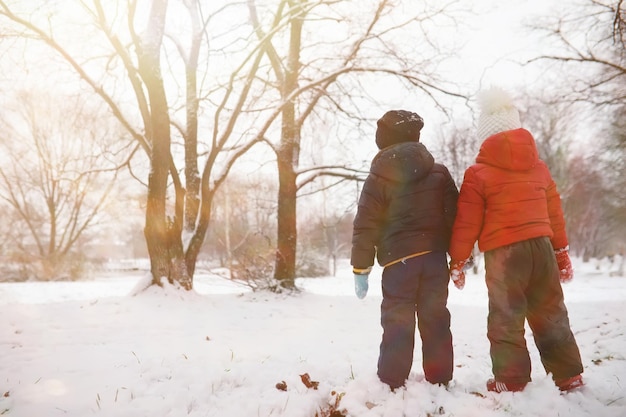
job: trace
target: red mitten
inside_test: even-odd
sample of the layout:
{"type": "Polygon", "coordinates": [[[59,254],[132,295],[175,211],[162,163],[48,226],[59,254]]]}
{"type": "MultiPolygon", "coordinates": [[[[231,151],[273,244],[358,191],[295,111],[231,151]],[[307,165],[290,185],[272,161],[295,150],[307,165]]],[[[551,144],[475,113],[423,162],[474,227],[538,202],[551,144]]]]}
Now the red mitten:
{"type": "Polygon", "coordinates": [[[466,265],[471,259],[470,257],[466,260],[460,261],[450,260],[450,276],[456,288],[460,290],[464,289],[465,281],[465,270],[470,268],[466,267],[466,265]]]}
{"type": "Polygon", "coordinates": [[[561,283],[566,283],[572,281],[573,277],[573,269],[571,261],[568,252],[569,246],[563,247],[565,248],[558,249],[554,251],[556,258],[559,270],[561,283]]]}

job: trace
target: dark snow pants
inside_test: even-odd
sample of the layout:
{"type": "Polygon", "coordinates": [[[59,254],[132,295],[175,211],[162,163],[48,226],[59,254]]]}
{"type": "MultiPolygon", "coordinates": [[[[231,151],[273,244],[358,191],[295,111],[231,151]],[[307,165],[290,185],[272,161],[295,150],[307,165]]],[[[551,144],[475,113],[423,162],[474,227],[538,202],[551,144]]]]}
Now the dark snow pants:
{"type": "Polygon", "coordinates": [[[579,350],[573,334],[571,330],[560,281],[558,268],[551,244],[547,236],[520,242],[485,252],[486,282],[489,296],[488,335],[493,373],[497,381],[508,383],[525,383],[531,380],[531,363],[524,336],[526,319],[531,330],[545,370],[555,379],[569,378],[583,372],[579,350]]]}
{"type": "Polygon", "coordinates": [[[381,306],[381,322],[383,333],[378,364],[378,377],[392,388],[402,387],[409,375],[413,360],[415,337],[416,316],[422,343],[422,359],[425,379],[432,383],[446,383],[452,379],[453,363],[452,337],[450,329],[450,315],[447,306],[449,275],[446,257],[444,252],[433,252],[388,266],[383,270],[382,279],[383,300],[381,306]]]}

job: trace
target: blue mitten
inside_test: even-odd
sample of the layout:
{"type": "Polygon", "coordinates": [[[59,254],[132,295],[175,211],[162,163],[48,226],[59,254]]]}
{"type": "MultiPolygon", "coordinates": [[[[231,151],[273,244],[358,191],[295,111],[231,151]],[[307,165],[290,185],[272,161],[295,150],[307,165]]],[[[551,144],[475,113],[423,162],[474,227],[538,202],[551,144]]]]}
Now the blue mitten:
{"type": "Polygon", "coordinates": [[[354,278],[355,284],[355,293],[359,299],[363,299],[367,294],[369,286],[368,285],[368,279],[372,266],[365,268],[361,268],[353,267],[354,278]]]}
{"type": "Polygon", "coordinates": [[[355,291],[356,295],[359,299],[363,299],[367,295],[368,289],[368,280],[369,274],[360,274],[354,273],[355,287],[355,291]]]}

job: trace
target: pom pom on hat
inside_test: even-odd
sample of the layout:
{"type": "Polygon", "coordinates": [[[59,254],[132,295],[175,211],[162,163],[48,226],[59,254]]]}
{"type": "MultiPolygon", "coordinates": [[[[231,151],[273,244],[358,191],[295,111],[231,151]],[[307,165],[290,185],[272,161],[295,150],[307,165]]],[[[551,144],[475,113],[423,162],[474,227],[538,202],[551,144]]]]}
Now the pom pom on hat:
{"type": "Polygon", "coordinates": [[[477,133],[479,140],[484,140],[490,136],[504,131],[522,128],[518,110],[514,105],[512,99],[507,92],[500,88],[494,87],[479,93],[478,99],[481,112],[478,122],[477,133]]]}
{"type": "Polygon", "coordinates": [[[387,112],[377,121],[376,142],[379,150],[395,144],[404,142],[419,141],[420,132],[424,125],[422,117],[413,112],[402,110],[392,110],[387,112]]]}

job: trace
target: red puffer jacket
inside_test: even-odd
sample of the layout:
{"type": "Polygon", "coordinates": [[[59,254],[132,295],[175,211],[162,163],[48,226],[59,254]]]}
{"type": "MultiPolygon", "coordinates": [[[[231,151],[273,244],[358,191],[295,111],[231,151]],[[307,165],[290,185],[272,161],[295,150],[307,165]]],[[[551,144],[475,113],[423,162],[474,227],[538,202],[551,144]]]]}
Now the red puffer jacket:
{"type": "Polygon", "coordinates": [[[560,199],[555,184],[545,163],[539,159],[534,139],[526,129],[516,129],[498,133],[489,137],[484,141],[474,164],[466,170],[457,205],[457,215],[453,228],[449,254],[453,260],[463,260],[469,258],[476,239],[481,252],[487,251],[513,243],[543,236],[550,237],[553,248],[562,248],[568,245],[560,199]]]}

